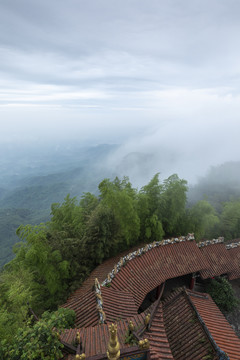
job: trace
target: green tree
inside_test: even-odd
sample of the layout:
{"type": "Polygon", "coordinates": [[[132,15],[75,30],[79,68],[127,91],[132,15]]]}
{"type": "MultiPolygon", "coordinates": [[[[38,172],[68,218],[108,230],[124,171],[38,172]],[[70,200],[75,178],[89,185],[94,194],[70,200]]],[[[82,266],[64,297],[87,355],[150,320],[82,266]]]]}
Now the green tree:
{"type": "Polygon", "coordinates": [[[223,235],[226,239],[230,239],[239,238],[240,236],[240,200],[235,200],[224,203],[222,213],[220,217],[221,221],[221,230],[223,235]]]}
{"type": "Polygon", "coordinates": [[[193,207],[189,209],[188,213],[189,219],[189,225],[188,223],[189,228],[188,232],[194,232],[195,236],[197,240],[203,239],[204,237],[209,238],[211,238],[214,233],[214,231],[219,224],[220,222],[215,210],[211,204],[205,200],[204,200],[197,202],[193,207]]]}
{"type": "Polygon", "coordinates": [[[35,295],[32,290],[34,285],[33,278],[33,274],[27,269],[21,266],[17,268],[11,268],[9,264],[5,270],[0,273],[0,339],[7,339],[8,342],[11,342],[12,337],[21,326],[27,321],[28,317],[28,307],[27,303],[33,303],[35,295]]]}
{"type": "Polygon", "coordinates": [[[63,204],[56,203],[52,204],[51,209],[51,221],[49,224],[49,228],[52,233],[57,233],[65,238],[70,238],[79,237],[79,233],[81,228],[79,226],[82,222],[82,211],[81,207],[77,205],[77,201],[76,197],[70,198],[69,193],[64,200],[63,204]]]}
{"type": "Polygon", "coordinates": [[[105,259],[109,257],[114,255],[116,252],[121,250],[119,244],[121,240],[118,235],[119,227],[117,223],[113,213],[110,208],[100,203],[92,212],[86,224],[86,230],[83,239],[85,250],[87,254],[88,263],[91,263],[93,268],[94,267],[99,264],[105,259]]]}
{"type": "Polygon", "coordinates": [[[49,245],[46,234],[46,227],[43,225],[35,226],[27,225],[25,226],[20,226],[17,231],[18,236],[23,240],[15,250],[16,252],[16,256],[10,264],[11,268],[16,271],[20,266],[29,271],[33,274],[33,283],[31,286],[32,293],[36,294],[36,304],[38,307],[42,306],[42,309],[54,307],[60,300],[63,300],[67,287],[67,281],[69,278],[69,263],[65,260],[62,259],[61,254],[58,250],[53,250],[49,245]]]}
{"type": "Polygon", "coordinates": [[[177,174],[174,174],[169,177],[163,182],[163,190],[161,196],[160,218],[162,222],[164,231],[166,235],[174,236],[176,235],[180,235],[181,231],[182,223],[181,225],[182,220],[185,215],[186,203],[187,196],[186,195],[188,187],[187,186],[187,181],[179,178],[177,174]]]}
{"type": "Polygon", "coordinates": [[[159,217],[161,206],[161,197],[163,189],[163,185],[159,184],[159,174],[157,173],[149,183],[143,187],[141,189],[138,195],[138,212],[140,220],[140,237],[141,241],[145,241],[149,242],[161,240],[164,234],[162,224],[159,217]]]}
{"type": "Polygon", "coordinates": [[[69,276],[70,280],[69,285],[69,291],[73,291],[76,287],[80,285],[92,269],[93,259],[89,257],[89,253],[84,240],[87,224],[92,213],[99,203],[97,197],[89,193],[85,193],[82,198],[79,204],[76,198],[72,198],[68,195],[62,204],[52,204],[52,218],[48,225],[48,232],[47,236],[49,244],[53,250],[59,251],[63,260],[67,261],[69,264],[69,276]]]}
{"type": "Polygon", "coordinates": [[[128,246],[137,242],[139,236],[140,228],[140,221],[137,212],[137,193],[135,189],[133,189],[128,179],[126,177],[121,181],[117,178],[112,182],[108,179],[103,180],[99,185],[100,197],[102,204],[110,209],[114,216],[119,228],[119,235],[123,240],[123,245],[128,246]]]}
{"type": "Polygon", "coordinates": [[[66,328],[73,325],[74,315],[75,315],[73,311],[68,309],[61,309],[53,313],[45,312],[40,320],[32,324],[31,318],[23,328],[19,329],[17,333],[14,337],[12,343],[9,344],[6,340],[1,341],[1,347],[0,354],[3,359],[16,360],[36,360],[45,359],[54,360],[62,358],[63,354],[62,353],[63,346],[59,339],[59,333],[66,328]]]}

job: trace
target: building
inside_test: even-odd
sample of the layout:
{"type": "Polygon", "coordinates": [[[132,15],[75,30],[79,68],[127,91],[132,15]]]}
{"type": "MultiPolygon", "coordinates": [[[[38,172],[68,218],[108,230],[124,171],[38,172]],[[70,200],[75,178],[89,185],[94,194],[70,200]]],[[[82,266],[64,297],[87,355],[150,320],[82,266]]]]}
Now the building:
{"type": "Polygon", "coordinates": [[[107,354],[110,337],[108,327],[113,323],[117,325],[117,334],[121,359],[187,359],[191,360],[198,359],[240,359],[240,340],[236,335],[230,325],[209,295],[195,290],[202,281],[217,276],[225,276],[232,280],[240,277],[239,260],[240,248],[239,244],[225,246],[222,238],[197,244],[191,234],[186,237],[176,238],[153,243],[128,253],[124,253],[103,263],[97,267],[83,284],[68,300],[64,306],[76,311],[76,328],[65,331],[61,338],[65,346],[65,359],[69,360],[78,359],[83,352],[87,359],[107,359],[107,354]],[[178,286],[185,286],[175,291],[171,291],[178,286]]]}

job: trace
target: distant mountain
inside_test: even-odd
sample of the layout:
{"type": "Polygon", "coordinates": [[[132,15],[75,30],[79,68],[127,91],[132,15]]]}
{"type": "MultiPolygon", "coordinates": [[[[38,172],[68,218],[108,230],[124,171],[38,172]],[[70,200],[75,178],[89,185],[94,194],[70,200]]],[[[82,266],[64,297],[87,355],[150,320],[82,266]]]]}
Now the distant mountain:
{"type": "Polygon", "coordinates": [[[230,200],[240,198],[240,162],[227,162],[221,165],[213,167],[209,170],[206,176],[199,179],[198,183],[194,186],[190,187],[188,195],[189,203],[192,204],[198,201],[203,199],[207,199],[217,210],[221,210],[222,203],[230,200]]]}
{"type": "Polygon", "coordinates": [[[11,249],[18,239],[15,233],[19,225],[28,223],[33,224],[37,224],[45,221],[50,218],[50,212],[51,204],[56,202],[61,203],[68,193],[72,197],[77,196],[79,199],[84,192],[96,192],[99,182],[106,177],[112,177],[112,173],[105,165],[108,155],[116,149],[118,145],[109,145],[105,144],[91,147],[81,147],[77,144],[72,144],[59,147],[48,148],[48,151],[34,148],[29,150],[20,149],[19,153],[15,150],[11,149],[10,153],[5,152],[5,157],[0,158],[0,186],[0,226],[0,267],[5,263],[11,259],[13,255],[11,249]]]}
{"type": "MultiPolygon", "coordinates": [[[[11,249],[18,239],[15,233],[18,226],[22,224],[36,224],[47,221],[50,217],[51,203],[61,203],[68,193],[72,197],[77,196],[79,200],[84,192],[97,193],[99,183],[106,177],[112,179],[116,176],[129,176],[133,186],[145,184],[151,179],[156,172],[165,172],[168,161],[172,165],[171,154],[164,158],[157,154],[149,154],[137,152],[132,152],[122,155],[118,145],[100,144],[102,145],[84,147],[74,144],[50,145],[45,147],[35,146],[24,148],[19,147],[1,148],[0,169],[0,267],[13,257],[11,249]]],[[[190,187],[188,195],[189,206],[202,199],[206,199],[215,206],[216,210],[221,210],[222,202],[235,198],[240,198],[240,162],[231,162],[211,168],[206,176],[201,178],[196,185],[190,187]]]]}

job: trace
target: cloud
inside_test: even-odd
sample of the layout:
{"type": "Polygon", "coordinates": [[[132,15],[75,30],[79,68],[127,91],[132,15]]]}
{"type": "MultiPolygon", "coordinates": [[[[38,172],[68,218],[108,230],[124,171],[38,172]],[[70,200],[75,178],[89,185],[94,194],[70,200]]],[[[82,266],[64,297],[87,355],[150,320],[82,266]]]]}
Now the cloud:
{"type": "Polygon", "coordinates": [[[239,100],[240,52],[238,44],[240,3],[236,0],[201,0],[166,1],[160,0],[127,0],[119,1],[95,0],[87,2],[80,0],[58,0],[35,2],[27,0],[0,2],[0,114],[1,128],[0,141],[43,139],[47,141],[80,139],[78,141],[101,142],[114,142],[123,144],[119,153],[115,155],[119,162],[130,153],[152,154],[148,161],[154,171],[177,172],[191,176],[191,172],[200,173],[209,165],[232,159],[237,160],[239,149],[237,137],[239,133],[239,100]]]}

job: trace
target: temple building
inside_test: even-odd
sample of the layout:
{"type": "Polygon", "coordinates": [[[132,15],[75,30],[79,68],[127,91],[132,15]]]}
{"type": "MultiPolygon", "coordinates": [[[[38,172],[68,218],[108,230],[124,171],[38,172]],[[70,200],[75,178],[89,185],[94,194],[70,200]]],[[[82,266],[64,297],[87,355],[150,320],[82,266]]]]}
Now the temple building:
{"type": "Polygon", "coordinates": [[[201,291],[202,284],[208,279],[218,276],[224,276],[230,280],[240,278],[240,243],[225,245],[222,238],[196,244],[192,233],[188,236],[155,242],[121,254],[104,262],[96,268],[78,290],[74,292],[63,306],[74,310],[76,314],[75,328],[66,330],[61,336],[61,340],[64,345],[65,360],[84,359],[157,359],[161,360],[174,359],[178,360],[183,359],[195,360],[199,359],[226,359],[240,360],[240,340],[209,294],[201,291]]]}

